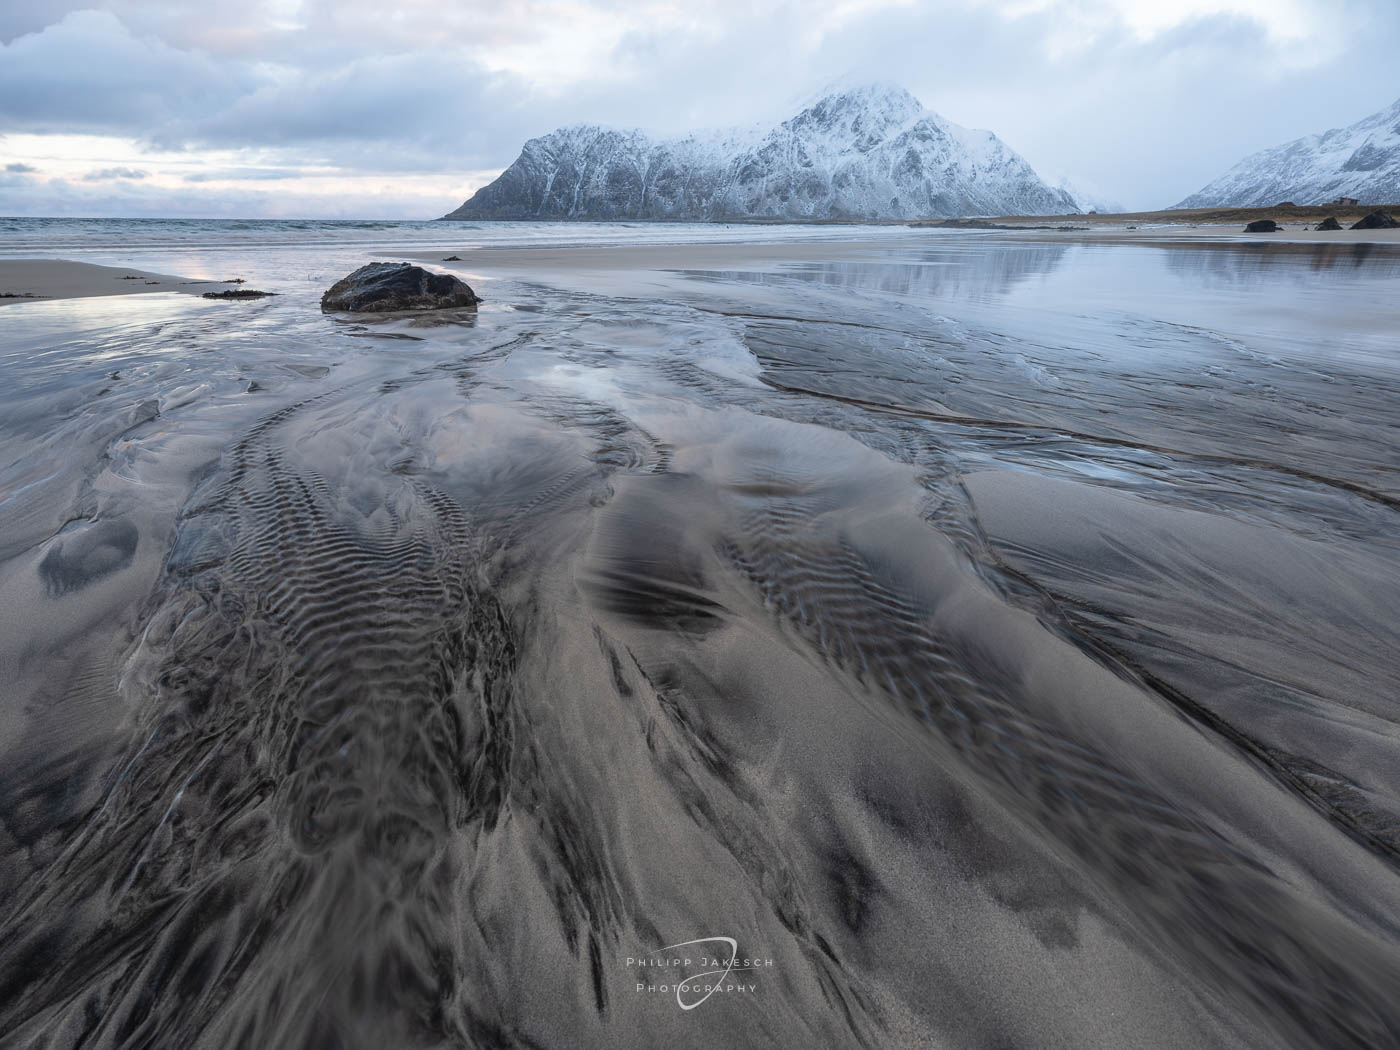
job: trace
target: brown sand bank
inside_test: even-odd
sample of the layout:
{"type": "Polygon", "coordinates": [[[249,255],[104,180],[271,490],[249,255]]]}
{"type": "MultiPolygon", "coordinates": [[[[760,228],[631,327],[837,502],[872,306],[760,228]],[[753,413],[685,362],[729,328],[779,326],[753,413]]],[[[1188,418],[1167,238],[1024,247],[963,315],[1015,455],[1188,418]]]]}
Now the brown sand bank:
{"type": "Polygon", "coordinates": [[[237,283],[200,280],[124,267],[114,267],[56,259],[0,259],[0,305],[44,300],[176,291],[196,294],[238,288],[237,283]]]}
{"type": "MultiPolygon", "coordinates": [[[[1392,204],[1363,204],[1355,206],[1316,205],[1312,206],[1275,206],[1251,208],[1165,209],[1152,211],[1041,216],[1003,216],[984,220],[990,223],[1024,227],[1066,224],[1088,225],[1096,229],[1165,224],[1174,227],[1241,227],[1258,219],[1272,219],[1291,232],[1305,225],[1312,225],[1328,217],[1334,218],[1345,228],[1377,210],[1400,217],[1400,203],[1392,204]]],[[[1370,236],[1394,231],[1352,231],[1346,229],[1333,232],[1370,236]]],[[[936,226],[947,220],[926,220],[912,225],[919,226],[936,226]]]]}

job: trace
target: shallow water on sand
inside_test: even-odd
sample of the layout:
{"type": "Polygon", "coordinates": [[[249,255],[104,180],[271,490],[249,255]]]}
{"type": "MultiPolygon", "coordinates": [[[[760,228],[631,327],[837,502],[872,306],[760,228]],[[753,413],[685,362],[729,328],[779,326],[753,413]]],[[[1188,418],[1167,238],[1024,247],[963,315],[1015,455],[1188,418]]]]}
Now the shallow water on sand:
{"type": "Polygon", "coordinates": [[[0,363],[0,1044],[7,1046],[677,1046],[1378,1047],[1400,1043],[1400,647],[1400,364],[1393,333],[1400,254],[1384,245],[1112,244],[872,230],[825,235],[836,249],[711,250],[583,265],[566,250],[481,253],[464,262],[485,308],[435,324],[322,317],[318,292],[364,259],[364,247],[146,243],[124,263],[190,274],[190,260],[284,294],[258,303],[213,303],[174,294],[5,306],[0,363]],[[754,967],[675,986],[728,954],[726,937],[754,967]]]}

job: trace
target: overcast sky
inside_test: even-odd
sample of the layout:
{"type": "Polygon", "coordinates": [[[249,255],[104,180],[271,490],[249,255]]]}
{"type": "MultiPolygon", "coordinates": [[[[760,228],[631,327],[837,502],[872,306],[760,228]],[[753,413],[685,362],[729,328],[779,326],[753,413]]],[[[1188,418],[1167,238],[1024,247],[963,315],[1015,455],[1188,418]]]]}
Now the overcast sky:
{"type": "Polygon", "coordinates": [[[556,0],[253,0],[217,5],[178,0],[0,0],[0,214],[433,217],[453,208],[512,161],[524,140],[566,123],[591,122],[669,131],[781,120],[829,81],[870,78],[900,83],[948,120],[994,131],[1050,179],[1061,175],[1133,209],[1172,205],[1254,150],[1355,121],[1400,98],[1400,0],[556,0]]]}

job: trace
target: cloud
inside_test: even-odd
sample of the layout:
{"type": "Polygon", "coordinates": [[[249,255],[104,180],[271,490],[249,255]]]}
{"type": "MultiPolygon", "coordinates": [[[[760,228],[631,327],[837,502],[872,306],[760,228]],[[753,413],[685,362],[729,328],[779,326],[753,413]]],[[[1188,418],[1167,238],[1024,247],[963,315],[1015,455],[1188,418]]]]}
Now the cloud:
{"type": "Polygon", "coordinates": [[[217,112],[200,118],[172,122],[153,137],[160,145],[291,148],[332,160],[362,162],[374,153],[391,167],[408,165],[421,170],[473,167],[502,156],[501,144],[518,134],[520,101],[527,88],[507,75],[493,74],[449,54],[413,51],[408,54],[366,57],[327,69],[294,70],[245,94],[217,112]],[[385,152],[386,144],[397,146],[397,152],[385,152]]]}
{"type": "Polygon", "coordinates": [[[304,173],[299,169],[280,168],[236,167],[201,171],[182,175],[183,180],[188,183],[226,182],[231,181],[251,181],[255,182],[297,179],[302,178],[304,173]]]}
{"type": "Polygon", "coordinates": [[[82,176],[83,180],[89,182],[98,182],[114,180],[137,180],[149,178],[150,174],[148,171],[126,167],[111,167],[88,172],[82,176]]]}
{"type": "Polygon", "coordinates": [[[164,121],[202,113],[227,105],[250,88],[251,75],[236,66],[221,64],[198,52],[181,50],[152,37],[135,37],[115,15],[105,11],[76,11],[38,32],[21,36],[0,47],[0,129],[48,132],[116,132],[140,137],[164,121]]]}
{"type": "MultiPolygon", "coordinates": [[[[247,207],[340,207],[293,173],[334,171],[389,190],[426,175],[459,173],[463,199],[481,170],[510,164],[524,140],[563,123],[593,122],[670,131],[782,119],[822,84],[842,74],[900,82],[952,121],[993,130],[1039,168],[1095,185],[1133,207],[1177,201],[1253,150],[1355,120],[1394,101],[1398,83],[1385,56],[1400,50],[1400,5],[1391,0],[814,0],[495,0],[489,5],[430,0],[246,0],[231,14],[167,0],[101,0],[101,11],[63,0],[5,0],[0,13],[0,133],[99,134],[126,145],[62,169],[41,151],[11,157],[70,182],[54,192],[55,206],[97,207],[97,197],[73,195],[87,168],[125,167],[151,172],[144,189],[173,197],[217,184],[247,207]],[[276,196],[256,188],[267,181],[284,182],[276,196]]],[[[356,199],[384,206],[379,190],[356,199]]]]}
{"type": "Polygon", "coordinates": [[[6,163],[4,170],[8,173],[21,174],[34,173],[40,170],[33,166],[20,162],[6,163]]]}
{"type": "Polygon", "coordinates": [[[0,214],[22,216],[118,216],[225,218],[237,217],[414,219],[440,216],[460,202],[454,193],[410,183],[365,179],[334,187],[324,187],[315,195],[292,196],[276,190],[256,187],[191,185],[174,192],[149,180],[93,182],[63,179],[37,180],[30,176],[0,174],[0,214]]]}

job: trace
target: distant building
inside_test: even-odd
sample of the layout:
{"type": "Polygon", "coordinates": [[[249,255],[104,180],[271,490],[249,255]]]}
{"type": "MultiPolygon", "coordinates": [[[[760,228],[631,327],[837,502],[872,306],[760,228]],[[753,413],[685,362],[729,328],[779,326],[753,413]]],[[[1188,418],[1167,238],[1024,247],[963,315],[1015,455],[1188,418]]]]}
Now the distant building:
{"type": "Polygon", "coordinates": [[[1337,206],[1350,207],[1356,206],[1360,203],[1358,199],[1349,197],[1337,197],[1332,203],[1337,206]]]}

